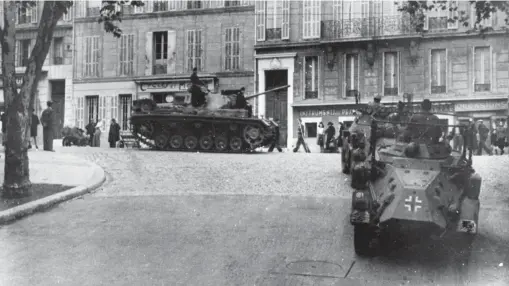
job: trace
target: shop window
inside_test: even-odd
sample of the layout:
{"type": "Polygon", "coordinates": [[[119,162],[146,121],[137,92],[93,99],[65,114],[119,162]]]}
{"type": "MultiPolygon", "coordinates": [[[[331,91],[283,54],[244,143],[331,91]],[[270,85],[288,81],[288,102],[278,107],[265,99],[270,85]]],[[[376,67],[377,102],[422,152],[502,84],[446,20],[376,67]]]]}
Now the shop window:
{"type": "Polygon", "coordinates": [[[491,51],[490,47],[474,47],[474,67],[475,73],[474,88],[476,92],[489,91],[491,90],[491,51]]]}
{"type": "Polygon", "coordinates": [[[446,49],[436,49],[431,51],[431,93],[435,94],[436,93],[446,93],[446,78],[447,74],[446,63],[446,49]]]}
{"type": "Polygon", "coordinates": [[[305,86],[305,99],[309,99],[318,98],[318,56],[310,56],[308,57],[304,57],[304,62],[305,72],[304,76],[305,86]]]}
{"type": "Polygon", "coordinates": [[[358,54],[347,54],[345,64],[346,62],[345,72],[346,92],[346,96],[351,97],[355,97],[358,91],[359,75],[359,68],[358,70],[359,65],[358,54]]]}
{"type": "Polygon", "coordinates": [[[306,133],[308,138],[316,138],[317,136],[317,123],[305,123],[306,133]]]}
{"type": "Polygon", "coordinates": [[[399,79],[399,58],[397,52],[385,52],[384,55],[384,95],[398,95],[399,79]]]}

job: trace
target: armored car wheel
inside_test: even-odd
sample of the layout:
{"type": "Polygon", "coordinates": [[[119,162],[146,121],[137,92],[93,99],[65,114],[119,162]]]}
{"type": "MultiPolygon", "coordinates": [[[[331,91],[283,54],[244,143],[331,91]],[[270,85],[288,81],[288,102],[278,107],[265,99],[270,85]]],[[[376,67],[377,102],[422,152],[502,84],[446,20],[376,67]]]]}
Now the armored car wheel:
{"type": "Polygon", "coordinates": [[[177,149],[182,147],[183,139],[181,135],[172,135],[170,139],[170,144],[171,148],[177,149]]]}
{"type": "Polygon", "coordinates": [[[192,136],[187,136],[184,141],[184,146],[189,150],[195,150],[198,145],[198,139],[194,136],[190,135],[192,136]]]}
{"type": "Polygon", "coordinates": [[[354,246],[356,254],[362,256],[374,256],[375,250],[372,245],[373,240],[375,235],[374,231],[367,225],[354,225],[354,246]]]}
{"type": "Polygon", "coordinates": [[[205,135],[207,136],[204,136],[200,137],[199,144],[200,144],[200,148],[204,150],[210,150],[212,147],[214,143],[211,136],[205,135]]]}
{"type": "Polygon", "coordinates": [[[215,145],[215,148],[219,151],[224,151],[228,146],[228,141],[226,137],[222,136],[217,136],[214,141],[215,145]]]}
{"type": "Polygon", "coordinates": [[[236,151],[240,151],[242,147],[242,141],[239,137],[235,136],[230,139],[230,146],[231,150],[236,151]]]}

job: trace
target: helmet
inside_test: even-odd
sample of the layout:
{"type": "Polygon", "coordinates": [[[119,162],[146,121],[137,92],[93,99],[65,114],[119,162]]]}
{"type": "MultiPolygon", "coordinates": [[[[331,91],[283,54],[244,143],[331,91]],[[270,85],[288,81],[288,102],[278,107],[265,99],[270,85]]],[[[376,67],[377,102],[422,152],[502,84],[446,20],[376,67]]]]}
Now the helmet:
{"type": "Polygon", "coordinates": [[[375,94],[374,99],[376,99],[381,100],[382,96],[379,94],[375,94]]]}

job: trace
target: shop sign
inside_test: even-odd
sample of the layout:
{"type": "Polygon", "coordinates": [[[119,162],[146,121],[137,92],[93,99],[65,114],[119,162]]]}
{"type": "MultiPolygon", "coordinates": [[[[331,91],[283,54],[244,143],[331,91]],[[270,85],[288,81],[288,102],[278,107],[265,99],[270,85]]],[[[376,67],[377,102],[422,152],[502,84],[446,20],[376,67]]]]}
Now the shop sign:
{"type": "Polygon", "coordinates": [[[299,111],[299,115],[302,117],[311,117],[330,116],[353,116],[355,109],[330,108],[324,109],[316,108],[318,109],[312,109],[299,111]]]}
{"type": "Polygon", "coordinates": [[[156,90],[174,91],[178,91],[187,90],[187,83],[185,82],[170,82],[166,81],[168,82],[157,82],[141,83],[140,86],[140,90],[142,91],[151,90],[158,89],[156,90]]]}
{"type": "MultiPolygon", "coordinates": [[[[24,75],[16,75],[16,84],[17,88],[20,88],[23,84],[23,79],[24,75]]],[[[0,87],[3,87],[3,77],[0,77],[0,87]]]]}
{"type": "Polygon", "coordinates": [[[506,109],[508,104],[506,100],[496,100],[498,101],[493,101],[473,102],[469,102],[457,103],[455,107],[456,112],[477,111],[500,110],[506,109]]]}

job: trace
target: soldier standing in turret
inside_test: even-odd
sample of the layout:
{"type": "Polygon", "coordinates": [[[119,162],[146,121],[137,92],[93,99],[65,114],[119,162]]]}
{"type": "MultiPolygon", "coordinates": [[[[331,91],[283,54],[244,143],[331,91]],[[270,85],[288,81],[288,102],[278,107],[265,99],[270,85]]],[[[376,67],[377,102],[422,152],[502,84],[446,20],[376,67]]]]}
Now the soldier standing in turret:
{"type": "Polygon", "coordinates": [[[190,79],[192,85],[190,89],[191,95],[191,103],[193,107],[199,107],[204,105],[206,101],[205,95],[207,95],[202,91],[201,87],[205,87],[205,83],[202,82],[199,78],[197,74],[197,68],[195,67],[191,76],[190,79]]]}

